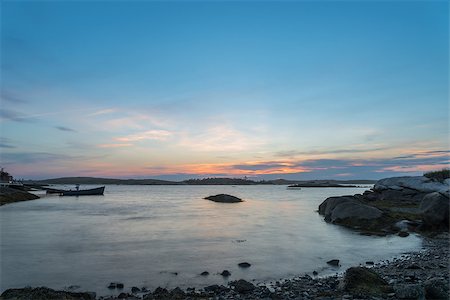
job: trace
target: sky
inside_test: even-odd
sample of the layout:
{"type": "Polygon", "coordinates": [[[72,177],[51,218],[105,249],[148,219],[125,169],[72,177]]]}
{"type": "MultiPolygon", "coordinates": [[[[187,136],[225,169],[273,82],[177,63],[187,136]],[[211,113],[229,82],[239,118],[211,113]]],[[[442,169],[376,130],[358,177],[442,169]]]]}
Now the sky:
{"type": "Polygon", "coordinates": [[[255,179],[376,179],[393,176],[415,175],[449,166],[450,159],[449,118],[449,1],[443,1],[227,1],[6,1],[1,1],[1,50],[0,165],[17,178],[38,179],[71,176],[87,176],[121,178],[154,178],[176,180],[207,177],[247,177],[255,179]]]}

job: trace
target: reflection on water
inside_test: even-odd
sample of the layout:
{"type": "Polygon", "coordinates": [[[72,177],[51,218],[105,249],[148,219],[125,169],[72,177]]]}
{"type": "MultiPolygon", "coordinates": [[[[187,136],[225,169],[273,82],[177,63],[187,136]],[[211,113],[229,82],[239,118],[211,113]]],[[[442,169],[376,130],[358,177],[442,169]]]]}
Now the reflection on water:
{"type": "Polygon", "coordinates": [[[271,280],[317,270],[322,274],[332,274],[339,270],[326,265],[326,261],[335,258],[340,259],[343,268],[370,260],[379,260],[419,248],[422,241],[413,235],[406,238],[392,237],[383,238],[362,236],[343,228],[325,223],[316,211],[318,206],[326,197],[347,194],[361,193],[364,189],[352,188],[304,188],[300,190],[289,190],[283,186],[107,186],[104,196],[65,197],[51,196],[34,201],[16,203],[0,207],[1,229],[1,290],[12,287],[35,286],[44,285],[56,288],[79,284],[82,290],[94,290],[101,294],[112,293],[105,288],[111,281],[122,281],[127,286],[145,286],[149,288],[183,286],[203,286],[215,283],[221,284],[227,281],[217,274],[226,268],[232,272],[229,280],[241,279],[271,280]],[[224,204],[204,200],[203,197],[220,193],[228,193],[244,199],[244,203],[224,204]],[[247,269],[241,269],[236,265],[245,260],[253,265],[247,269]],[[207,277],[198,275],[205,270],[211,274],[207,277]]]}

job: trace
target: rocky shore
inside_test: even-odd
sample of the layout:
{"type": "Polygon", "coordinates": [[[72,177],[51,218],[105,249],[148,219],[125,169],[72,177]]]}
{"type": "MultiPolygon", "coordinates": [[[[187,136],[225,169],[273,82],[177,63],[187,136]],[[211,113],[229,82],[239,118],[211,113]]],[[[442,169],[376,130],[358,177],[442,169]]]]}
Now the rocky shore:
{"type": "Polygon", "coordinates": [[[33,194],[20,190],[8,187],[6,187],[2,186],[1,188],[0,186],[0,206],[6,204],[22,201],[33,200],[38,199],[39,197],[33,194]]]}
{"type": "Polygon", "coordinates": [[[449,299],[449,233],[441,233],[433,237],[425,237],[423,250],[415,253],[406,253],[389,261],[373,262],[369,261],[363,266],[356,266],[334,276],[322,277],[307,274],[292,278],[269,282],[262,282],[258,283],[241,280],[230,282],[228,286],[211,285],[202,289],[190,288],[184,290],[177,288],[170,290],[161,287],[152,291],[142,288],[124,286],[117,296],[103,297],[96,297],[94,293],[82,292],[76,293],[72,292],[56,291],[44,287],[38,288],[8,289],[1,295],[1,299],[33,299],[37,300],[52,299],[83,300],[92,300],[141,299],[145,300],[160,299],[287,299],[321,299],[325,300],[344,299],[449,299]]]}

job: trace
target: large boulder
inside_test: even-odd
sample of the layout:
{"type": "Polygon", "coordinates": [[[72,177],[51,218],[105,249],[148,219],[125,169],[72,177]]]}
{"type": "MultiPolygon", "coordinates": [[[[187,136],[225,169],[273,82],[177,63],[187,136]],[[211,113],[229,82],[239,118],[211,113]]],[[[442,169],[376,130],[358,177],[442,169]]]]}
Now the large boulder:
{"type": "Polygon", "coordinates": [[[380,218],[383,214],[382,211],[374,207],[355,202],[346,202],[338,205],[334,208],[332,212],[330,217],[330,221],[334,223],[338,223],[347,219],[364,220],[371,220],[380,218]]]}
{"type": "Polygon", "coordinates": [[[449,228],[449,204],[450,200],[447,194],[437,192],[426,194],[420,204],[420,208],[424,224],[425,227],[432,228],[449,228]]]}
{"type": "Polygon", "coordinates": [[[382,295],[388,293],[392,291],[392,289],[387,282],[383,279],[376,273],[368,268],[360,267],[352,267],[347,270],[341,283],[340,286],[344,291],[350,292],[354,294],[362,297],[366,297],[370,295],[382,295]]]}
{"type": "Polygon", "coordinates": [[[445,279],[437,278],[432,278],[424,282],[425,294],[426,299],[433,299],[440,300],[449,299],[449,287],[448,283],[445,279]]]}
{"type": "Polygon", "coordinates": [[[413,190],[424,193],[439,192],[448,192],[449,188],[449,185],[445,183],[439,182],[424,176],[407,176],[403,177],[395,177],[382,179],[376,182],[373,188],[374,191],[379,192],[390,189],[391,190],[402,190],[406,189],[413,190]]]}
{"type": "Polygon", "coordinates": [[[203,198],[209,200],[216,202],[225,203],[234,203],[243,202],[243,200],[237,197],[231,195],[225,194],[219,194],[217,195],[210,196],[203,198]]]}
{"type": "Polygon", "coordinates": [[[230,283],[230,287],[231,286],[235,288],[233,289],[239,293],[243,294],[251,292],[255,289],[255,286],[251,283],[242,279],[235,281],[230,283]]]}
{"type": "Polygon", "coordinates": [[[356,203],[357,201],[355,197],[353,196],[341,196],[337,197],[330,197],[328,198],[319,205],[319,214],[324,215],[327,220],[330,218],[332,212],[335,208],[337,205],[349,202],[356,203]]]}

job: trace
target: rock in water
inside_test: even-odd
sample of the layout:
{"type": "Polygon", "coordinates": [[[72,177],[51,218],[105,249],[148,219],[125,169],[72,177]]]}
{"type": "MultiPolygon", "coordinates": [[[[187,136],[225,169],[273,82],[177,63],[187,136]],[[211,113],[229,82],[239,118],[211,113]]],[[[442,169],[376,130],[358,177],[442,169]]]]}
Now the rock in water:
{"type": "Polygon", "coordinates": [[[337,259],[333,259],[329,261],[327,261],[327,264],[334,266],[339,266],[339,262],[341,262],[337,259]]]}
{"type": "Polygon", "coordinates": [[[367,268],[363,267],[352,267],[347,270],[344,276],[342,284],[342,288],[346,291],[362,296],[374,295],[378,295],[386,293],[393,291],[392,290],[388,283],[384,280],[377,274],[373,271],[367,268]]]}
{"type": "Polygon", "coordinates": [[[255,289],[255,286],[251,283],[242,279],[239,280],[231,283],[230,282],[230,286],[233,286],[235,291],[236,291],[239,293],[243,294],[251,292],[255,289]]]}
{"type": "Polygon", "coordinates": [[[252,265],[250,263],[246,262],[241,262],[243,263],[239,263],[238,266],[241,268],[248,268],[252,265]]]}
{"type": "Polygon", "coordinates": [[[203,276],[208,276],[209,274],[209,272],[207,271],[202,272],[200,275],[203,276]]]}
{"type": "Polygon", "coordinates": [[[243,200],[237,197],[231,195],[225,194],[219,194],[217,195],[209,196],[203,199],[205,199],[210,200],[215,202],[224,203],[234,203],[243,202],[243,200]]]}
{"type": "Polygon", "coordinates": [[[227,270],[223,270],[221,274],[223,277],[227,277],[231,275],[231,273],[227,270]]]}

